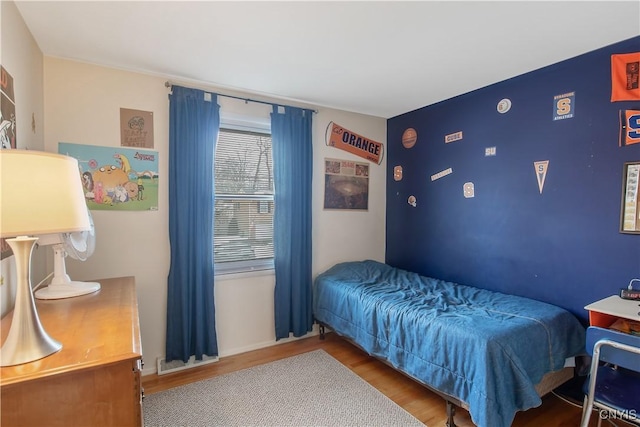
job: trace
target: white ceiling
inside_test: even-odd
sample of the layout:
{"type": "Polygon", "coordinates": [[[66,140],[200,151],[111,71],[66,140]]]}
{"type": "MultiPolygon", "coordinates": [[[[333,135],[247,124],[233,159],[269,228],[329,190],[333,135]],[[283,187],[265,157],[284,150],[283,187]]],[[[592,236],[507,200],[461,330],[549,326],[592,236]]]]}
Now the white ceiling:
{"type": "Polygon", "coordinates": [[[640,0],[630,1],[493,1],[409,1],[357,1],[341,2],[319,1],[256,1],[103,1],[15,1],[18,8],[44,55],[58,57],[151,74],[193,83],[197,87],[215,86],[224,89],[242,90],[251,94],[307,103],[388,118],[474,90],[635,36],[640,35],[640,0]]]}

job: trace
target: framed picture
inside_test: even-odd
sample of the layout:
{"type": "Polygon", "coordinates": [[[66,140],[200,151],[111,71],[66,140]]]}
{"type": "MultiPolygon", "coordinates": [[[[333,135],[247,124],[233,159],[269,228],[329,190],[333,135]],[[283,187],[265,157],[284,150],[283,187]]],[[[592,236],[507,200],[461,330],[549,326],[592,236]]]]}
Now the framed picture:
{"type": "Polygon", "coordinates": [[[639,195],[640,191],[639,187],[640,177],[640,161],[628,162],[623,165],[623,179],[620,229],[621,233],[640,234],[640,199],[639,195]]]}
{"type": "Polygon", "coordinates": [[[368,210],[369,167],[368,163],[355,162],[350,160],[332,159],[325,158],[325,188],[324,209],[357,210],[364,211],[368,210]]]}

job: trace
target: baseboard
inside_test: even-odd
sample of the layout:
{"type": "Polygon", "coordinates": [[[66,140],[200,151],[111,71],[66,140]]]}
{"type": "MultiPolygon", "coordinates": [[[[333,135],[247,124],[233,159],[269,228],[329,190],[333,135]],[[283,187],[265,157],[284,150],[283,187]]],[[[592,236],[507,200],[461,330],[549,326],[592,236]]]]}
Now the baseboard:
{"type": "Polygon", "coordinates": [[[152,375],[156,374],[161,375],[207,364],[217,362],[220,358],[227,357],[286,343],[318,335],[318,325],[314,324],[311,332],[301,337],[292,337],[286,338],[276,341],[267,341],[253,344],[248,346],[238,347],[225,351],[221,351],[217,357],[210,357],[206,356],[202,361],[196,361],[193,356],[186,364],[182,361],[173,361],[166,364],[164,357],[157,357],[155,366],[150,366],[142,371],[142,376],[152,375]],[[161,365],[162,363],[169,366],[161,365]]]}
{"type": "Polygon", "coordinates": [[[268,341],[260,343],[253,344],[249,346],[235,348],[225,352],[221,351],[219,357],[226,357],[244,353],[286,343],[318,335],[319,334],[318,330],[317,325],[314,325],[313,330],[307,334],[301,337],[292,337],[281,339],[277,341],[268,341]]]}
{"type": "Polygon", "coordinates": [[[212,363],[219,362],[219,356],[210,356],[204,355],[202,360],[196,360],[194,355],[186,362],[179,360],[174,360],[170,362],[166,362],[165,358],[158,358],[157,361],[156,372],[158,375],[162,375],[187,369],[212,363]]]}

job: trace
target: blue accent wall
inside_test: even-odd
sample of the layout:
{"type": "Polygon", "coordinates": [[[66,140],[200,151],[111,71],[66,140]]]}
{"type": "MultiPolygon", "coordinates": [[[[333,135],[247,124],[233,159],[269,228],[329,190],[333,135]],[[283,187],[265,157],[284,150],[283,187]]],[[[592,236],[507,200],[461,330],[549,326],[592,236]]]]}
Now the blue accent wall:
{"type": "Polygon", "coordinates": [[[436,278],[536,299],[564,307],[583,320],[587,320],[586,304],[616,293],[633,278],[640,277],[640,235],[620,233],[623,164],[630,161],[640,161],[640,144],[619,147],[619,110],[640,109],[640,101],[611,102],[611,54],[640,52],[640,36],[389,119],[388,126],[386,245],[386,262],[391,265],[436,278]],[[574,92],[573,117],[554,121],[554,96],[574,92]],[[544,187],[540,194],[534,162],[549,160],[544,187]],[[404,148],[401,141],[404,130],[411,127],[417,131],[417,143],[411,149],[404,148]],[[464,198],[462,187],[468,181],[475,185],[475,198],[464,198]],[[505,114],[498,113],[497,104],[504,98],[511,99],[511,109],[505,114]],[[461,140],[445,143],[445,136],[460,131],[464,132],[461,140]],[[430,176],[452,167],[452,173],[432,182],[430,176]],[[394,181],[394,166],[403,167],[403,180],[394,181]],[[484,156],[487,147],[496,147],[496,156],[484,156]],[[406,202],[410,195],[417,197],[415,208],[406,202]]]}

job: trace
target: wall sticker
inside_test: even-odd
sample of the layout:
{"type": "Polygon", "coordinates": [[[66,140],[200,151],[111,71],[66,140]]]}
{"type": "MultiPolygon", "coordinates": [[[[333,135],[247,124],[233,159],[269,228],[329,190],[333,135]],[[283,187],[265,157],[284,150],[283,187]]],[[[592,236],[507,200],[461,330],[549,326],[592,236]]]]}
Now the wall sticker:
{"type": "Polygon", "coordinates": [[[445,136],[445,143],[449,143],[455,141],[463,139],[463,133],[464,132],[460,131],[445,136]]]}
{"type": "Polygon", "coordinates": [[[411,195],[412,196],[409,196],[407,201],[409,205],[410,205],[415,208],[417,205],[417,200],[415,196],[411,195]]]}
{"type": "Polygon", "coordinates": [[[448,175],[452,173],[452,168],[449,168],[435,174],[431,175],[431,181],[434,181],[448,175]]]}
{"type": "Polygon", "coordinates": [[[549,161],[548,160],[544,161],[540,161],[534,162],[534,166],[538,183],[539,189],[540,194],[542,194],[548,168],[549,161]]]}
{"type": "Polygon", "coordinates": [[[415,129],[413,128],[408,128],[403,132],[402,139],[402,145],[407,149],[411,148],[416,144],[417,140],[417,133],[415,129]]]}
{"type": "Polygon", "coordinates": [[[510,99],[505,98],[505,99],[500,100],[498,104],[497,105],[497,111],[502,114],[506,113],[507,112],[511,109],[512,104],[510,99]]]}
{"type": "Polygon", "coordinates": [[[570,92],[568,93],[562,94],[554,96],[553,105],[553,121],[567,119],[574,117],[575,105],[575,92],[570,92]]]}
{"type": "Polygon", "coordinates": [[[474,183],[472,182],[468,182],[463,185],[463,194],[465,198],[473,198],[475,194],[474,183]]]}
{"type": "Polygon", "coordinates": [[[399,165],[394,167],[394,174],[393,176],[395,181],[399,181],[402,180],[403,174],[403,170],[402,166],[399,165]]]}

